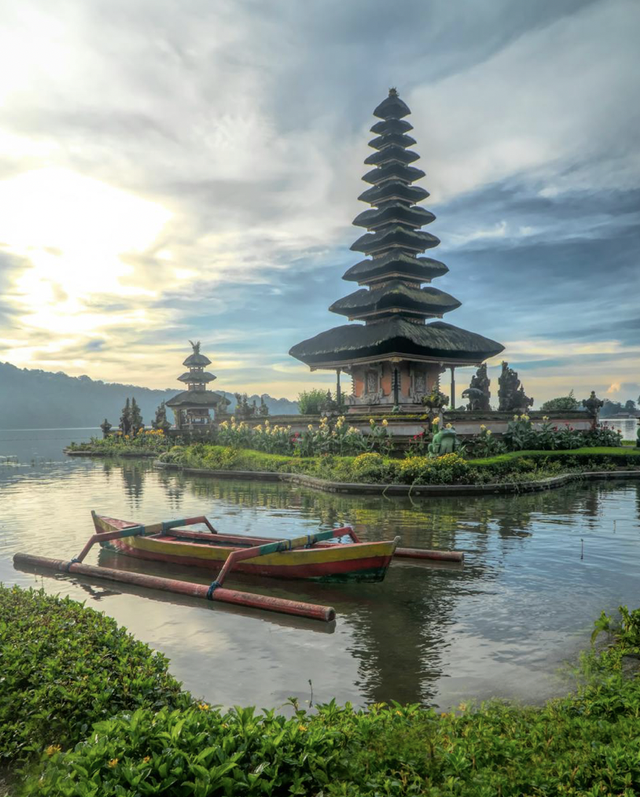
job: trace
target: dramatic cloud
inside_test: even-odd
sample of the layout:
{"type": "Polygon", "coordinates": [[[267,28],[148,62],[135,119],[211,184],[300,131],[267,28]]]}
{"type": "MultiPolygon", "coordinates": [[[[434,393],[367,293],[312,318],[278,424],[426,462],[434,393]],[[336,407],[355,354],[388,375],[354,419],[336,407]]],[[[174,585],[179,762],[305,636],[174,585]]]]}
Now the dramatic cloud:
{"type": "Polygon", "coordinates": [[[359,233],[349,223],[358,212],[372,109],[395,84],[409,104],[436,221],[432,229],[443,241],[438,253],[452,271],[437,284],[464,302],[447,320],[506,343],[506,355],[538,400],[569,391],[632,389],[638,382],[640,178],[640,99],[636,72],[640,7],[635,0],[540,0],[536,3],[406,0],[399,6],[375,0],[272,0],[187,0],[179,5],[169,0],[24,0],[2,9],[0,23],[0,358],[18,364],[158,387],[173,385],[188,337],[201,339],[222,387],[293,396],[303,387],[333,380],[331,375],[312,374],[286,354],[292,344],[343,321],[325,308],[353,288],[339,279],[356,258],[348,247],[359,233]]]}

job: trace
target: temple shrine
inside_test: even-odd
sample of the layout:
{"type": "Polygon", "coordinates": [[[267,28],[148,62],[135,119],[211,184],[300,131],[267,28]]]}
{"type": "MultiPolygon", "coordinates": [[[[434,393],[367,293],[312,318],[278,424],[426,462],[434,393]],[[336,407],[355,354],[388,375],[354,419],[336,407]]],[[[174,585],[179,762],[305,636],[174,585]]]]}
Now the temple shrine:
{"type": "Polygon", "coordinates": [[[455,407],[455,368],[465,366],[479,366],[483,361],[500,353],[504,347],[495,341],[438,320],[426,323],[427,319],[439,319],[462,304],[451,295],[430,285],[431,281],[447,273],[448,267],[440,261],[419,255],[441,243],[437,237],[420,229],[435,220],[434,214],[419,205],[430,193],[413,183],[425,176],[424,172],[412,165],[420,156],[409,148],[417,142],[408,134],[413,128],[405,118],[411,112],[394,88],[373,113],[379,120],[370,130],[376,137],[368,144],[376,151],[364,161],[373,168],[362,179],[371,185],[358,198],[373,207],[357,215],[353,223],[367,231],[350,247],[366,257],[346,271],[343,278],[362,287],[331,305],[330,311],[364,323],[338,326],[293,346],[289,353],[314,369],[331,369],[337,372],[337,391],[340,396],[340,373],[346,373],[352,377],[352,391],[347,401],[353,411],[393,407],[408,412],[422,406],[422,398],[440,387],[440,375],[450,368],[451,382],[450,406],[455,407]]]}
{"type": "Polygon", "coordinates": [[[193,351],[182,363],[189,369],[177,379],[186,384],[188,388],[167,401],[166,405],[173,410],[176,421],[176,429],[184,431],[195,430],[206,430],[230,402],[221,394],[207,390],[207,384],[215,380],[216,376],[204,370],[212,362],[200,352],[200,342],[194,343],[190,341],[193,351]],[[209,413],[213,410],[213,417],[209,413]]]}

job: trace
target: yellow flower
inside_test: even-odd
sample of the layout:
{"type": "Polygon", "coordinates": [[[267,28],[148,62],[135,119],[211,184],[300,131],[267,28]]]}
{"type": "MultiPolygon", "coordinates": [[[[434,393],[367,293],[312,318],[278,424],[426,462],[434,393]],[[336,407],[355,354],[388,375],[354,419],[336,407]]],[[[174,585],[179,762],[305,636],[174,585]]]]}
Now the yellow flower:
{"type": "Polygon", "coordinates": [[[483,424],[481,424],[479,428],[480,428],[481,431],[485,431],[487,427],[483,424]]]}
{"type": "Polygon", "coordinates": [[[131,438],[130,437],[127,433],[127,435],[125,435],[125,439],[127,440],[131,438]]]}
{"type": "Polygon", "coordinates": [[[255,427],[254,426],[254,431],[257,432],[262,432],[262,427],[260,424],[255,427]]]}
{"type": "Polygon", "coordinates": [[[517,421],[519,416],[516,413],[513,417],[513,420],[516,421],[517,421]]]}
{"type": "Polygon", "coordinates": [[[108,765],[110,768],[114,768],[118,763],[119,758],[115,758],[111,760],[110,760],[108,764],[108,765]]]}
{"type": "Polygon", "coordinates": [[[198,706],[199,709],[203,710],[207,710],[210,708],[209,704],[203,703],[199,703],[198,706]]]}
{"type": "Polygon", "coordinates": [[[59,745],[50,745],[45,749],[46,755],[50,756],[54,755],[54,753],[62,751],[61,750],[61,746],[59,745]]]}
{"type": "Polygon", "coordinates": [[[388,427],[388,422],[386,418],[385,417],[382,421],[382,426],[386,427],[387,425],[388,427]]]}
{"type": "Polygon", "coordinates": [[[298,729],[302,732],[306,732],[307,728],[303,725],[299,725],[298,729]]]}
{"type": "Polygon", "coordinates": [[[146,756],[143,758],[143,762],[145,763],[149,763],[151,759],[150,760],[150,756],[146,756]]]}
{"type": "Polygon", "coordinates": [[[436,425],[440,423],[440,417],[435,417],[433,420],[433,424],[436,425]]]}
{"type": "Polygon", "coordinates": [[[307,427],[309,431],[313,431],[313,426],[312,424],[308,424],[308,427],[307,427]]]}
{"type": "Polygon", "coordinates": [[[487,434],[488,436],[492,434],[492,432],[489,428],[489,430],[487,430],[487,434]]]}
{"type": "Polygon", "coordinates": [[[447,423],[445,426],[445,428],[450,429],[452,428],[452,424],[451,423],[447,423]]]}
{"type": "Polygon", "coordinates": [[[549,416],[544,415],[542,420],[546,422],[547,421],[549,421],[549,416]]]}
{"type": "Polygon", "coordinates": [[[402,716],[402,712],[400,710],[396,710],[396,715],[401,716],[402,716]]]}

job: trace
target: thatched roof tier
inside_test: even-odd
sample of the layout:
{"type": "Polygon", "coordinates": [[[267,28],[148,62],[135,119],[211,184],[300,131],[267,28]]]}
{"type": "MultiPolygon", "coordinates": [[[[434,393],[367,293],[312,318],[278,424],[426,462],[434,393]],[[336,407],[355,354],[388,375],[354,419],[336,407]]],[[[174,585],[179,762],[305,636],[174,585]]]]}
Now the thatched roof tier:
{"type": "Polygon", "coordinates": [[[440,241],[437,237],[429,233],[397,225],[374,233],[367,233],[360,237],[350,248],[354,251],[358,251],[368,254],[381,253],[392,248],[401,248],[416,252],[420,252],[438,245],[440,241]]]}
{"type": "Polygon", "coordinates": [[[410,136],[402,133],[388,133],[390,134],[381,135],[373,139],[369,142],[369,146],[378,151],[390,146],[405,148],[405,149],[416,144],[416,140],[410,136]]]}
{"type": "Polygon", "coordinates": [[[355,324],[337,327],[296,345],[289,353],[313,368],[338,368],[357,362],[373,362],[383,359],[424,360],[450,364],[477,364],[503,350],[502,344],[441,322],[425,324],[424,319],[438,317],[460,306],[460,302],[452,296],[429,286],[422,288],[422,284],[445,274],[449,269],[439,261],[417,255],[440,244],[438,237],[420,229],[435,220],[434,213],[416,205],[429,196],[425,189],[410,184],[425,176],[423,171],[410,165],[418,156],[409,149],[416,141],[406,133],[414,128],[402,118],[411,112],[393,88],[373,113],[381,120],[370,129],[377,137],[369,142],[375,152],[366,159],[365,164],[376,166],[362,178],[372,185],[358,197],[373,207],[356,216],[354,224],[367,230],[350,248],[370,256],[348,269],[343,278],[367,286],[335,302],[329,311],[366,322],[364,326],[355,324]]]}
{"type": "Polygon", "coordinates": [[[396,162],[408,164],[418,160],[420,156],[415,151],[391,144],[368,156],[364,161],[365,165],[381,165],[392,162],[396,162]]]}
{"type": "Polygon", "coordinates": [[[363,176],[362,180],[371,184],[376,185],[389,180],[399,180],[406,183],[411,183],[425,177],[425,173],[421,170],[396,161],[392,161],[382,167],[378,167],[368,172],[363,176]]]}
{"type": "Polygon", "coordinates": [[[352,224],[374,230],[392,224],[403,224],[414,228],[418,228],[434,221],[436,217],[433,213],[421,207],[414,207],[402,202],[394,201],[386,204],[381,209],[371,209],[361,212],[354,220],[352,224]]]}
{"type": "Polygon", "coordinates": [[[495,341],[440,321],[427,324],[417,324],[397,317],[389,320],[365,326],[353,324],[336,327],[298,344],[289,351],[290,355],[313,367],[338,367],[360,360],[376,360],[394,357],[406,359],[440,361],[444,363],[463,364],[477,364],[503,351],[504,347],[495,341]]]}
{"type": "Polygon", "coordinates": [[[410,110],[404,101],[400,99],[396,90],[391,88],[388,97],[379,104],[373,111],[373,115],[381,119],[386,120],[391,119],[398,120],[410,114],[410,110]]]}
{"type": "Polygon", "coordinates": [[[418,283],[411,284],[398,280],[392,280],[379,287],[375,287],[370,290],[363,288],[338,300],[328,309],[332,312],[347,316],[351,319],[360,319],[401,314],[422,319],[429,317],[440,317],[445,313],[456,309],[462,304],[451,295],[436,288],[428,287],[420,288],[418,283]]]}
{"type": "Polygon", "coordinates": [[[183,362],[183,365],[187,367],[205,367],[211,364],[211,362],[206,356],[201,354],[199,353],[193,353],[186,358],[183,362]]]}
{"type": "Polygon", "coordinates": [[[197,371],[193,371],[187,372],[178,377],[178,381],[186,383],[202,384],[206,384],[215,380],[217,377],[209,372],[197,371]]]}
{"type": "Polygon", "coordinates": [[[363,260],[348,269],[343,276],[344,280],[367,284],[377,281],[403,277],[412,281],[421,282],[428,282],[447,273],[449,269],[445,264],[435,259],[423,257],[418,258],[412,255],[396,251],[392,251],[380,258],[363,260]]]}
{"type": "Polygon", "coordinates": [[[213,391],[199,390],[187,390],[178,394],[166,402],[167,406],[172,408],[197,407],[215,407],[219,405],[227,406],[231,402],[220,394],[213,391]]]}
{"type": "Polygon", "coordinates": [[[400,134],[404,134],[414,129],[413,126],[405,119],[400,120],[394,119],[383,120],[385,121],[376,122],[370,129],[371,132],[377,135],[400,134]]]}
{"type": "Polygon", "coordinates": [[[401,201],[413,204],[420,202],[429,197],[429,192],[419,186],[413,186],[397,181],[390,181],[366,190],[357,199],[375,206],[378,206],[390,201],[401,201]]]}

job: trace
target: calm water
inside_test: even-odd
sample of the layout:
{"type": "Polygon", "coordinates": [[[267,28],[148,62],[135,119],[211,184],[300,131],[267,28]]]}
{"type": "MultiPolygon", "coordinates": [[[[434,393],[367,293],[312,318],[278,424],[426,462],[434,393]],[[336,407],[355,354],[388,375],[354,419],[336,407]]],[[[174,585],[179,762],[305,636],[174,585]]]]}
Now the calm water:
{"type": "MultiPolygon", "coordinates": [[[[326,495],[294,486],[196,478],[154,471],[149,462],[64,459],[60,450],[65,443],[91,431],[24,432],[24,445],[16,432],[0,432],[0,454],[18,459],[0,460],[0,581],[42,586],[48,591],[70,595],[115,617],[136,635],[170,657],[172,671],[189,689],[213,703],[279,706],[292,694],[306,702],[312,682],[315,701],[335,698],[360,704],[381,700],[418,701],[446,708],[468,698],[503,697],[537,701],[566,689],[556,671],[587,645],[592,623],[602,609],[613,610],[621,603],[638,604],[637,576],[640,559],[640,483],[577,485],[544,494],[502,498],[410,500],[326,495]],[[128,588],[92,584],[67,577],[41,577],[14,570],[11,555],[18,550],[59,557],[76,555],[92,530],[89,509],[142,522],[206,513],[220,530],[290,538],[318,529],[351,523],[365,540],[400,536],[406,546],[455,548],[467,552],[465,566],[394,563],[383,584],[339,586],[236,579],[231,586],[336,606],[338,618],[334,626],[251,612],[128,588]]],[[[106,552],[95,552],[87,561],[168,574],[160,565],[147,565],[106,552]]],[[[185,569],[181,576],[207,583],[195,570],[185,569]]]]}

